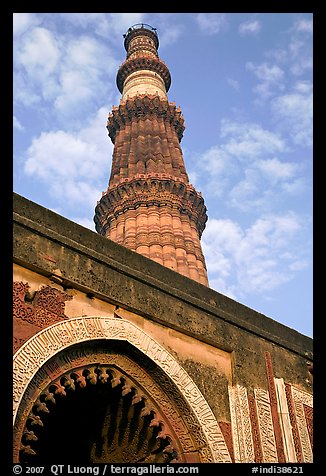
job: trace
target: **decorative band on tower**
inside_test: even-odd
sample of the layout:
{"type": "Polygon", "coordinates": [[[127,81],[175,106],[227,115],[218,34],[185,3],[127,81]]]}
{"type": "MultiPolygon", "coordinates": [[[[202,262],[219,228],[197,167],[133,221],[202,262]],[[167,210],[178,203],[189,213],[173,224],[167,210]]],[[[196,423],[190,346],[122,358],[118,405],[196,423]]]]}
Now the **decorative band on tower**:
{"type": "Polygon", "coordinates": [[[205,260],[201,248],[200,239],[207,220],[206,208],[202,196],[189,182],[180,145],[184,130],[184,119],[179,107],[168,101],[167,92],[171,83],[171,77],[167,66],[159,59],[157,51],[159,42],[156,30],[147,24],[137,24],[130,28],[124,36],[124,45],[127,52],[127,59],[120,67],[117,74],[117,85],[122,97],[119,107],[114,107],[109,115],[107,124],[108,134],[114,145],[111,172],[108,188],[97,204],[94,219],[97,232],[127,247],[207,286],[208,282],[205,260]]]}

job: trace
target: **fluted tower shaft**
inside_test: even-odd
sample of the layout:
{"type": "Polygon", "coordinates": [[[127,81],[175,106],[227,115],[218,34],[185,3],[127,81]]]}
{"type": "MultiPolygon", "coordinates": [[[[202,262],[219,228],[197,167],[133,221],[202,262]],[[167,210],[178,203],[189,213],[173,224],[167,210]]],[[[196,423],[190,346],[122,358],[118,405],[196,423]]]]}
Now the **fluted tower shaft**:
{"type": "Polygon", "coordinates": [[[207,220],[206,208],[202,197],[189,182],[180,145],[184,130],[184,120],[180,108],[168,101],[167,94],[171,81],[170,73],[166,65],[159,59],[157,51],[159,42],[156,32],[152,27],[142,24],[131,27],[125,35],[124,43],[127,53],[127,59],[119,68],[117,76],[117,85],[122,97],[119,107],[114,107],[108,118],[107,127],[109,136],[114,144],[111,173],[108,188],[97,204],[94,218],[97,232],[127,247],[207,286],[208,282],[205,260],[201,248],[200,239],[207,220]]]}

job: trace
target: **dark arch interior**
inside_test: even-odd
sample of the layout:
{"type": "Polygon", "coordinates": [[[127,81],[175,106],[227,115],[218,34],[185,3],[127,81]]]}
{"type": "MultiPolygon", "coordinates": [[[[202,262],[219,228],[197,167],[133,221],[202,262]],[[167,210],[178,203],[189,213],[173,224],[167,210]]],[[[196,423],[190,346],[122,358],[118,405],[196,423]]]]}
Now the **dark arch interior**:
{"type": "MultiPolygon", "coordinates": [[[[49,385],[36,401],[27,419],[22,438],[19,459],[21,463],[45,464],[62,463],[72,463],[85,464],[106,462],[119,463],[136,463],[149,462],[166,463],[177,460],[177,454],[170,437],[166,435],[162,422],[158,421],[152,403],[134,385],[130,386],[122,373],[117,377],[117,372],[108,365],[93,364],[78,369],[77,373],[74,369],[67,372],[58,380],[49,385]]],[[[102,349],[106,353],[121,351],[121,343],[111,344],[109,349],[102,349]]],[[[134,351],[130,347],[123,345],[123,354],[135,357],[134,351]]],[[[99,342],[92,342],[87,348],[99,351],[99,342]]],[[[74,346],[77,351],[81,346],[74,346]]],[[[148,368],[143,358],[143,363],[148,368]]]]}
{"type": "Polygon", "coordinates": [[[124,463],[159,462],[163,463],[171,461],[177,454],[165,450],[170,446],[170,440],[158,436],[163,429],[160,425],[151,423],[156,419],[152,410],[143,411],[146,404],[143,399],[133,403],[135,394],[132,390],[126,395],[122,396],[123,381],[113,388],[111,382],[112,378],[103,384],[99,383],[95,384],[88,382],[84,389],[76,386],[74,390],[66,390],[66,396],[59,396],[53,401],[47,401],[48,412],[40,411],[41,405],[34,405],[33,410],[36,419],[28,418],[22,441],[23,445],[28,445],[32,431],[37,439],[31,447],[33,452],[22,451],[20,457],[21,462],[52,463],[58,461],[65,463],[77,463],[82,464],[108,462],[124,463]],[[42,412],[41,419],[42,425],[37,424],[37,415],[42,412]]]}

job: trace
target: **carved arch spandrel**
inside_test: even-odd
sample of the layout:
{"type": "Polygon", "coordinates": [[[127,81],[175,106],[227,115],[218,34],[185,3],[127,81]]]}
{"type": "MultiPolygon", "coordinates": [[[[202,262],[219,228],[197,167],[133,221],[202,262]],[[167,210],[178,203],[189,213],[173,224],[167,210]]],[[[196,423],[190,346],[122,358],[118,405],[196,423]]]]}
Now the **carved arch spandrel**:
{"type": "Polygon", "coordinates": [[[232,462],[223,435],[212,411],[196,385],[185,371],[169,352],[157,342],[134,324],[123,319],[111,317],[77,317],[54,325],[43,330],[24,344],[14,356],[14,363],[13,367],[14,373],[13,381],[14,385],[13,406],[15,420],[21,401],[29,383],[40,368],[52,357],[60,351],[78,343],[98,339],[109,339],[126,341],[144,354],[157,365],[174,385],[187,403],[190,413],[198,423],[206,443],[206,448],[201,449],[202,458],[207,462],[232,462]]]}

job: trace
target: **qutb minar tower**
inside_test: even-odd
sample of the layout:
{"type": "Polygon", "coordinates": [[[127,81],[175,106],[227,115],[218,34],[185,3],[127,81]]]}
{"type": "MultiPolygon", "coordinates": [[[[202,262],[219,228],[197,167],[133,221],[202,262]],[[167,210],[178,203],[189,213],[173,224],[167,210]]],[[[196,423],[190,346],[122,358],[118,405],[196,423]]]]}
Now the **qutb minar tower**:
{"type": "Polygon", "coordinates": [[[173,464],[196,466],[202,463],[255,463],[256,476],[265,462],[270,473],[277,463],[295,463],[299,469],[313,461],[313,343],[312,339],[209,288],[200,240],[207,218],[204,200],[189,182],[180,146],[184,125],[181,111],[167,97],[171,79],[168,68],[158,57],[158,36],[152,27],[142,24],[131,27],[124,36],[127,59],[118,70],[117,83],[122,96],[119,106],[113,107],[107,126],[114,148],[109,185],[97,205],[94,218],[99,235],[19,195],[14,193],[13,234],[13,415],[13,474],[19,474],[32,465],[39,474],[46,467],[46,474],[102,474],[99,464],[110,463],[109,472],[119,473],[118,465],[131,464],[131,472],[138,472],[135,465],[150,465],[148,473],[171,473],[173,464]]]}
{"type": "Polygon", "coordinates": [[[109,136],[114,144],[111,174],[107,191],[103,193],[96,207],[94,219],[98,233],[194,280],[208,286],[207,271],[200,241],[207,219],[206,208],[202,197],[189,182],[180,145],[184,130],[184,119],[179,107],[168,101],[167,95],[171,82],[170,71],[158,56],[159,40],[155,29],[145,24],[137,24],[130,28],[124,36],[124,45],[127,52],[127,59],[120,67],[117,74],[117,85],[122,97],[119,107],[114,107],[108,118],[107,127],[109,136]]]}

